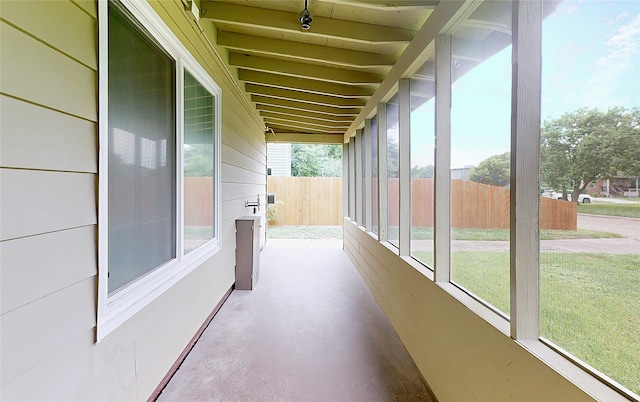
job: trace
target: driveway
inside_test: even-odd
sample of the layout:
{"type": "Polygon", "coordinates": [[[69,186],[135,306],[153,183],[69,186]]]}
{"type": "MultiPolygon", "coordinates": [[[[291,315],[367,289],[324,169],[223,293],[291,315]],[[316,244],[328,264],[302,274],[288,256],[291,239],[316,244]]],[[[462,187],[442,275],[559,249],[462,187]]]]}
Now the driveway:
{"type": "Polygon", "coordinates": [[[633,239],[640,240],[640,219],[596,215],[578,214],[578,228],[597,231],[605,231],[619,234],[633,239]]]}
{"type": "MultiPolygon", "coordinates": [[[[582,229],[615,233],[625,236],[624,238],[582,239],[560,240],[542,240],[540,245],[541,251],[570,253],[575,252],[583,252],[617,254],[633,254],[640,255],[640,219],[594,215],[578,214],[578,228],[582,229]]],[[[509,251],[509,241],[486,241],[452,240],[452,251],[509,251]]],[[[411,249],[429,251],[433,249],[432,241],[413,240],[411,249]]]]}

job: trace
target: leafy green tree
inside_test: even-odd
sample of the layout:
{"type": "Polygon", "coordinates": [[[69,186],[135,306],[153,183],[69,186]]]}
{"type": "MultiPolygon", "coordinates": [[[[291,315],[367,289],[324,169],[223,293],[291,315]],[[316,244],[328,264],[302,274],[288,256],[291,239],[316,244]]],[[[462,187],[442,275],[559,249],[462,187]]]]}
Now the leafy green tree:
{"type": "Polygon", "coordinates": [[[434,165],[420,166],[417,165],[412,168],[411,175],[412,178],[433,178],[434,176],[434,165]]]}
{"type": "Polygon", "coordinates": [[[342,145],[316,144],[293,144],[291,154],[291,170],[292,176],[317,177],[338,177],[342,175],[342,145]]]}
{"type": "Polygon", "coordinates": [[[583,192],[589,183],[599,178],[613,177],[619,172],[634,175],[640,171],[640,164],[638,155],[640,147],[640,112],[636,109],[613,108],[605,112],[594,109],[583,108],[573,112],[566,113],[554,120],[546,121],[541,130],[541,180],[548,186],[562,191],[564,199],[567,199],[567,193],[571,189],[573,201],[577,202],[579,194],[583,192]]]}
{"type": "Polygon", "coordinates": [[[397,142],[390,138],[387,144],[387,174],[388,178],[399,178],[399,145],[397,142]]]}
{"type": "Polygon", "coordinates": [[[214,152],[213,145],[209,144],[190,144],[185,145],[184,162],[184,175],[187,177],[209,177],[213,176],[213,170],[214,162],[213,164],[214,152]]]}
{"type": "Polygon", "coordinates": [[[478,166],[470,170],[468,178],[472,181],[485,184],[503,187],[508,185],[510,181],[510,151],[502,154],[492,156],[480,162],[478,166]]]}

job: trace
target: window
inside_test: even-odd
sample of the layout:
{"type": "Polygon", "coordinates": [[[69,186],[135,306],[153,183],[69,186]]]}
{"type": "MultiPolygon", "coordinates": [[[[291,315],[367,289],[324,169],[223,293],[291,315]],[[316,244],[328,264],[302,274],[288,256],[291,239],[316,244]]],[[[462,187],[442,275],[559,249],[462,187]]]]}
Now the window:
{"type": "Polygon", "coordinates": [[[218,205],[220,123],[218,118],[220,90],[145,2],[100,2],[101,71],[106,71],[107,79],[100,83],[100,183],[98,341],[220,249],[218,205]]]}
{"type": "Polygon", "coordinates": [[[378,131],[377,116],[374,116],[371,122],[371,152],[372,168],[371,166],[372,174],[371,192],[372,206],[372,229],[374,233],[378,233],[378,221],[379,217],[378,206],[378,131]]]}
{"type": "Polygon", "coordinates": [[[597,179],[603,180],[601,187],[603,198],[594,197],[590,205],[542,198],[540,208],[540,334],[547,343],[552,343],[640,395],[640,338],[637,333],[640,326],[640,257],[637,246],[626,246],[632,238],[638,239],[638,221],[631,219],[640,209],[639,203],[619,204],[634,199],[628,188],[635,180],[621,175],[637,176],[640,144],[639,120],[640,116],[640,54],[637,49],[640,38],[640,3],[592,1],[588,2],[562,2],[542,23],[542,116],[540,162],[540,179],[542,187],[560,194],[565,191],[577,196],[596,186],[597,179]],[[601,213],[612,214],[614,218],[597,216],[601,213]],[[566,209],[571,212],[567,217],[559,214],[566,209]],[[560,242],[565,243],[564,247],[553,247],[560,242]]]}
{"type": "Polygon", "coordinates": [[[362,130],[360,136],[361,142],[360,140],[361,154],[360,160],[361,162],[360,167],[361,185],[362,199],[361,206],[362,210],[361,219],[360,225],[366,227],[367,223],[367,215],[366,202],[367,198],[366,173],[366,148],[367,140],[365,130],[362,130]]]}
{"type": "Polygon", "coordinates": [[[399,248],[399,205],[400,201],[399,192],[399,120],[398,95],[396,94],[387,104],[386,110],[387,114],[387,180],[388,208],[387,217],[388,241],[395,246],[399,248]]]}
{"type": "Polygon", "coordinates": [[[410,85],[411,99],[411,113],[410,117],[411,133],[411,246],[411,255],[428,266],[433,267],[434,190],[434,183],[435,115],[435,81],[433,80],[434,60],[429,60],[412,76],[410,85]]]}
{"type": "MultiPolygon", "coordinates": [[[[451,194],[450,198],[451,222],[451,281],[496,308],[508,316],[510,309],[509,285],[510,281],[510,220],[509,216],[510,196],[511,103],[511,35],[509,30],[497,31],[485,37],[478,38],[474,45],[475,49],[488,57],[481,63],[466,57],[470,49],[465,39],[466,32],[464,23],[453,35],[452,43],[451,138],[451,194]]],[[[469,20],[485,18],[489,15],[501,16],[511,14],[511,4],[506,2],[484,2],[469,16],[469,20]]]]}
{"type": "Polygon", "coordinates": [[[184,171],[184,249],[186,254],[215,237],[214,177],[215,159],[215,97],[185,69],[184,76],[184,142],[183,149],[184,171]]]}
{"type": "Polygon", "coordinates": [[[175,134],[175,62],[121,10],[111,5],[109,16],[109,107],[108,156],[109,160],[108,223],[108,253],[109,269],[108,290],[112,293],[176,257],[176,212],[175,191],[176,173],[175,134]]]}

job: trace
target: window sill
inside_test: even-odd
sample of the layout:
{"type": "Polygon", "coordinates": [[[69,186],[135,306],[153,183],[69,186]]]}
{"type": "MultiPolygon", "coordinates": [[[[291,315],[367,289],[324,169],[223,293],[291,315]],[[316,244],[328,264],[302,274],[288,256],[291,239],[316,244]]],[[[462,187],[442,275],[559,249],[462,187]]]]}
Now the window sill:
{"type": "Polygon", "coordinates": [[[96,334],[96,343],[98,343],[133,316],[151,303],[173,286],[221,250],[221,246],[219,241],[214,240],[208,244],[204,245],[188,254],[182,261],[174,260],[132,283],[108,297],[106,305],[99,310],[96,334]]]}

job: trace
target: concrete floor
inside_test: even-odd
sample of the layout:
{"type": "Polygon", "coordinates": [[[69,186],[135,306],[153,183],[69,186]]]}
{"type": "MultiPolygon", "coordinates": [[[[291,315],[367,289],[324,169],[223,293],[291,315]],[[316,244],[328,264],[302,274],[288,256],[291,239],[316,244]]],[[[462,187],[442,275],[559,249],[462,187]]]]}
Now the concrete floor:
{"type": "Polygon", "coordinates": [[[343,251],[335,248],[286,248],[280,244],[267,246],[262,252],[260,279],[253,291],[233,291],[182,365],[158,399],[162,401],[428,401],[435,400],[418,370],[395,332],[343,251]]]}

